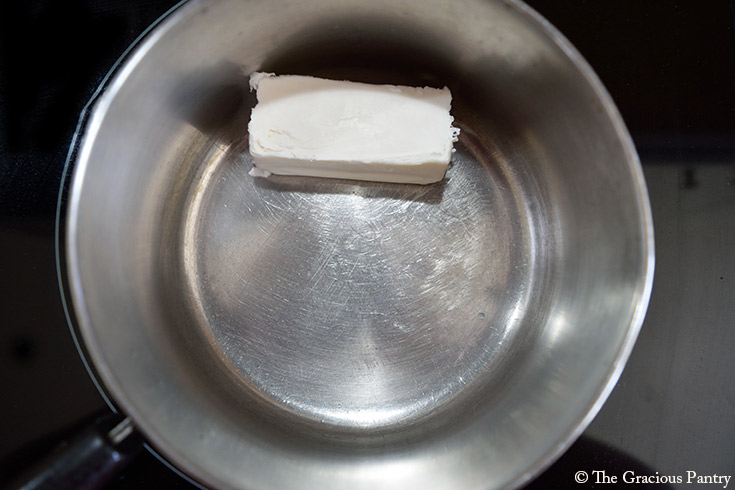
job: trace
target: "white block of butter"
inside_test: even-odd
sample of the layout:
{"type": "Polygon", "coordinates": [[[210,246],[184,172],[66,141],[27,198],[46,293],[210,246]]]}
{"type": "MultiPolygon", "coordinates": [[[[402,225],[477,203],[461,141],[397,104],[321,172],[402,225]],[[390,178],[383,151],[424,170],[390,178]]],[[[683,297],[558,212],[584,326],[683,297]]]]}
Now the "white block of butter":
{"type": "Polygon", "coordinates": [[[257,104],[253,110],[249,126],[249,148],[254,164],[251,176],[267,176],[271,174],[309,176],[403,183],[427,184],[443,180],[459,131],[452,126],[453,118],[450,114],[451,94],[448,89],[423,88],[389,85],[376,85],[292,75],[280,76],[264,73],[254,73],[250,80],[251,88],[257,90],[257,104]]]}

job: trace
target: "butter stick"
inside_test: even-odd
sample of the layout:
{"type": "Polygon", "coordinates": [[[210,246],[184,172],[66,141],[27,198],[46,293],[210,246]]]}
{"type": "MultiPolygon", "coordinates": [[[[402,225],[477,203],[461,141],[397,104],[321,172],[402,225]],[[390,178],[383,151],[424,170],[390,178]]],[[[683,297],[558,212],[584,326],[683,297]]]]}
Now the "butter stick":
{"type": "Polygon", "coordinates": [[[451,96],[449,89],[423,88],[392,85],[377,85],[293,75],[277,76],[265,73],[253,73],[250,86],[257,91],[257,104],[252,113],[249,125],[249,147],[254,166],[251,176],[267,176],[271,174],[309,176],[400,183],[428,184],[442,180],[450,160],[459,131],[452,126],[453,119],[450,114],[451,96]]]}

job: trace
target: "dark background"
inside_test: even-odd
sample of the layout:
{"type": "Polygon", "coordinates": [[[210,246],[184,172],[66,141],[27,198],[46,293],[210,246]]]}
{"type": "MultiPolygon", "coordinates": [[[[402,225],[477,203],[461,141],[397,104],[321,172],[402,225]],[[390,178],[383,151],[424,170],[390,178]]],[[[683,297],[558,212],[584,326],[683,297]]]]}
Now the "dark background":
{"type": "MultiPolygon", "coordinates": [[[[638,147],[649,187],[656,229],[657,273],[649,312],[636,348],[617,388],[591,427],[564,456],[531,486],[542,488],[572,486],[576,470],[603,469],[614,475],[630,469],[640,473],[683,474],[689,470],[735,474],[735,382],[733,297],[735,226],[735,41],[733,2],[722,0],[531,0],[527,1],[563,33],[590,63],[614,99],[638,147]]],[[[56,205],[63,167],[81,111],[115,61],[147,27],[176,3],[170,0],[30,1],[0,2],[0,392],[0,484],[42,454],[81,421],[105,406],[81,364],[67,328],[56,280],[53,233],[56,205]]],[[[118,488],[188,488],[188,484],[147,453],[111,486],[118,488]]]]}

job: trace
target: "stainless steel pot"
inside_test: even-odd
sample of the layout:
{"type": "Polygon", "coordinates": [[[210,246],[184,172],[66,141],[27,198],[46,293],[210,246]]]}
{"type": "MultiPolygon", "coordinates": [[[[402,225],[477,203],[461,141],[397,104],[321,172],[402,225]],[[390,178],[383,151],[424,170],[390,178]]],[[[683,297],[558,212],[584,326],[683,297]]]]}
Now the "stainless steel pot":
{"type": "Polygon", "coordinates": [[[581,57],[556,30],[520,2],[507,0],[273,1],[192,1],[175,10],[132,51],[96,104],[83,137],[69,195],[66,234],[68,281],[83,342],[106,389],[164,457],[203,484],[225,488],[511,488],[523,484],[553,461],[590,422],[617,380],[640,328],[649,297],[654,260],[652,224],[644,181],[631,140],[607,93],[581,57]],[[258,180],[248,176],[247,122],[254,100],[246,76],[256,70],[378,82],[451,87],[455,122],[463,130],[445,180],[437,185],[419,186],[286,177],[258,180]]]}

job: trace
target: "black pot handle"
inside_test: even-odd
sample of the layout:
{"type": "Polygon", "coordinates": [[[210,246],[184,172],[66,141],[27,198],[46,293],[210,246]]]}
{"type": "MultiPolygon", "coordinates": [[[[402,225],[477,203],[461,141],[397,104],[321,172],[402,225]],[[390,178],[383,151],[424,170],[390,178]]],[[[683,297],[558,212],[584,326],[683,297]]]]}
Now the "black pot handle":
{"type": "Polygon", "coordinates": [[[143,448],[143,438],[136,430],[129,418],[116,414],[111,414],[95,419],[93,423],[71,440],[60,445],[54,452],[21,475],[10,488],[16,490],[86,490],[101,489],[124,469],[143,448]]]}

